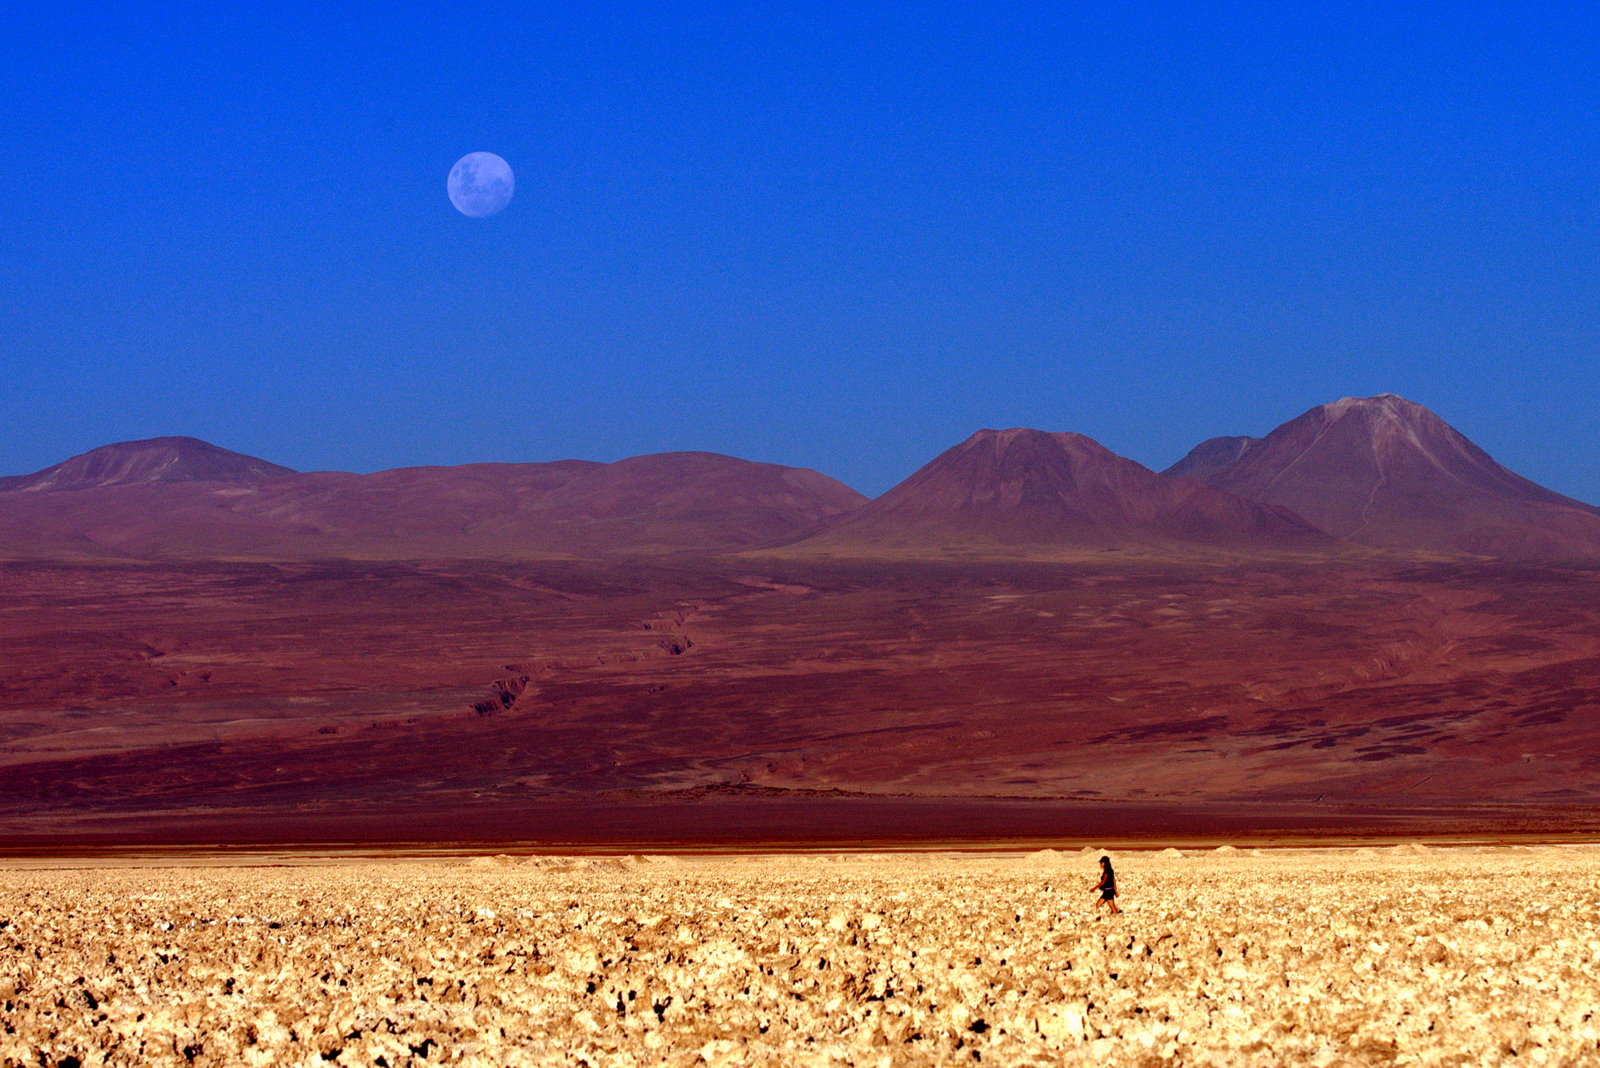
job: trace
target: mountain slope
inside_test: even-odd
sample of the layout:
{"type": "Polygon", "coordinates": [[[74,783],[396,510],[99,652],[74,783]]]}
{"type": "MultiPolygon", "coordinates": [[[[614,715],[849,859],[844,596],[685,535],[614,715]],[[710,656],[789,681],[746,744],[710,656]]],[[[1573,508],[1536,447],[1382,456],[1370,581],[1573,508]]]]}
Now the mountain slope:
{"type": "Polygon", "coordinates": [[[1276,548],[1305,548],[1328,541],[1298,518],[1279,509],[1253,504],[1194,482],[1166,479],[1078,434],[1014,429],[980,431],[942,454],[876,500],[842,518],[803,545],[820,549],[959,551],[1002,547],[1015,549],[1088,548],[1176,545],[1276,548]]]}
{"type": "Polygon", "coordinates": [[[295,474],[292,469],[231,451],[191,437],[163,437],[101,446],[30,475],[0,478],[0,492],[77,491],[115,486],[194,482],[243,483],[295,474]]]}
{"type": "Polygon", "coordinates": [[[1198,445],[1175,464],[1160,473],[1168,477],[1192,479],[1205,482],[1223,468],[1238,460],[1261,439],[1247,436],[1222,436],[1209,439],[1198,445]]]}
{"type": "Polygon", "coordinates": [[[1257,502],[1289,508],[1329,534],[1372,546],[1515,557],[1590,556],[1600,551],[1600,510],[1550,491],[1508,470],[1428,409],[1391,393],[1368,398],[1346,398],[1312,409],[1240,448],[1235,458],[1207,470],[1208,458],[1223,450],[1208,441],[1166,473],[1199,475],[1208,485],[1257,502]]]}
{"type": "Polygon", "coordinates": [[[685,551],[726,551],[793,540],[866,501],[862,495],[813,471],[704,453],[661,454],[605,464],[586,461],[409,468],[360,475],[337,472],[299,474],[262,462],[202,465],[213,447],[187,448],[177,462],[143,442],[141,448],[109,447],[112,459],[59,465],[0,490],[0,553],[14,557],[251,558],[255,559],[596,556],[685,551]]]}

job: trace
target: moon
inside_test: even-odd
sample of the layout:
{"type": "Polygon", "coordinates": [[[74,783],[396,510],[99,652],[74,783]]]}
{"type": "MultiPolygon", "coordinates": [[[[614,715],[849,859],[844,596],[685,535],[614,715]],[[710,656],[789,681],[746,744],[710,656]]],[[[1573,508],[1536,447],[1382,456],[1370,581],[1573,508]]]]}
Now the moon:
{"type": "Polygon", "coordinates": [[[447,180],[447,191],[451,202],[458,211],[469,217],[480,218],[491,216],[503,210],[512,198],[514,186],[514,176],[511,168],[504,159],[494,153],[479,151],[466,154],[453,165],[447,180]]]}

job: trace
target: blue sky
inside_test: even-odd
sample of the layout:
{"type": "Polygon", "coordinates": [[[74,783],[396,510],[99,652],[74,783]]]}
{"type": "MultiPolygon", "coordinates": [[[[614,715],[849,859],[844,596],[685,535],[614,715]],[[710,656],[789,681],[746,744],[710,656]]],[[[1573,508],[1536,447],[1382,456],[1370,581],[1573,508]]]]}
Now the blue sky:
{"type": "Polygon", "coordinates": [[[1592,503],[1600,492],[1600,7],[1587,6],[1291,5],[624,5],[256,6],[247,12],[135,4],[17,7],[0,16],[0,165],[7,181],[0,232],[0,474],[30,471],[108,441],[185,433],[302,469],[587,458],[695,448],[817,468],[875,494],[980,426],[1076,430],[1157,469],[1215,433],[1261,433],[1321,401],[1393,390],[1431,407],[1516,471],[1592,503]],[[501,215],[470,220],[450,208],[444,180],[455,159],[475,149],[499,153],[516,169],[517,196],[501,215]]]}

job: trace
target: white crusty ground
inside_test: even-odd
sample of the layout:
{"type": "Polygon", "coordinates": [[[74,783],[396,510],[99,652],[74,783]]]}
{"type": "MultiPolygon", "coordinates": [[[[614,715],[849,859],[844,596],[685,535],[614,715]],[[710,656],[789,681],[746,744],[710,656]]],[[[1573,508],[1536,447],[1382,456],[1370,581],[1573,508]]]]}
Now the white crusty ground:
{"type": "Polygon", "coordinates": [[[1600,848],[1421,848],[1375,850],[1128,852],[1116,856],[1126,915],[1108,920],[1090,911],[1095,854],[691,858],[608,861],[511,860],[326,861],[266,867],[0,867],[0,1063],[409,1065],[414,1064],[1095,1064],[1600,1064],[1600,848]]]}

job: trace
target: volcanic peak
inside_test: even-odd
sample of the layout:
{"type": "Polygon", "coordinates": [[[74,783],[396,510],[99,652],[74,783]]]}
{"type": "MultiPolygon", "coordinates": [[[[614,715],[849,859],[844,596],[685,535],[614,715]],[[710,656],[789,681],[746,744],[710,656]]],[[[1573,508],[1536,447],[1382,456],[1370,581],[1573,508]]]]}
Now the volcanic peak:
{"type": "Polygon", "coordinates": [[[1256,505],[1197,483],[1165,479],[1081,434],[1014,428],[982,430],[941,454],[885,494],[846,515],[821,534],[800,544],[830,551],[901,549],[944,553],[1004,546],[1042,552],[1054,549],[1189,544],[1298,548],[1327,541],[1323,535],[1284,510],[1256,505]]]}
{"type": "Polygon", "coordinates": [[[1252,446],[1261,440],[1255,437],[1235,435],[1215,437],[1202,442],[1176,463],[1161,472],[1164,476],[1174,478],[1186,478],[1204,482],[1219,470],[1243,456],[1252,446]]]}
{"type": "Polygon", "coordinates": [[[1111,486],[1140,466],[1115,454],[1089,437],[1075,433],[1013,428],[1003,430],[983,429],[941,454],[878,500],[880,504],[898,511],[924,513],[988,507],[1009,511],[1064,508],[1090,519],[1090,513],[1118,506],[1111,486]]]}
{"type": "MultiPolygon", "coordinates": [[[[1468,456],[1474,465],[1489,458],[1430,410],[1391,392],[1369,397],[1345,397],[1313,408],[1273,432],[1273,436],[1292,427],[1309,433],[1296,443],[1302,446],[1296,461],[1321,446],[1325,435],[1342,424],[1341,433],[1352,437],[1339,443],[1367,452],[1375,460],[1402,450],[1412,451],[1437,468],[1448,471],[1453,453],[1468,456]]],[[[1161,473],[1169,477],[1194,479],[1217,485],[1245,467],[1260,447],[1270,440],[1275,449],[1282,446],[1282,438],[1237,435],[1209,438],[1161,473]]],[[[1293,460],[1275,475],[1282,478],[1293,465],[1293,460]]]]}
{"type": "Polygon", "coordinates": [[[1433,450],[1442,445],[1446,452],[1453,450],[1488,458],[1462,435],[1425,407],[1392,393],[1385,393],[1369,398],[1346,397],[1320,406],[1323,420],[1330,427],[1346,419],[1363,420],[1375,449],[1408,447],[1419,451],[1440,468],[1447,467],[1448,457],[1437,456],[1433,450]]]}
{"type": "Polygon", "coordinates": [[[1218,464],[1216,441],[1204,443],[1167,473],[1201,479],[1208,485],[1256,502],[1289,508],[1329,534],[1370,545],[1431,551],[1483,553],[1504,556],[1590,556],[1600,545],[1600,510],[1559,495],[1511,472],[1427,408],[1388,392],[1374,397],[1342,399],[1313,408],[1241,448],[1233,459],[1218,464]]]}
{"type": "Polygon", "coordinates": [[[116,443],[96,448],[30,475],[0,478],[0,491],[32,492],[86,490],[113,486],[189,482],[250,483],[295,474],[292,469],[254,457],[233,452],[192,437],[175,436],[116,443]]]}

